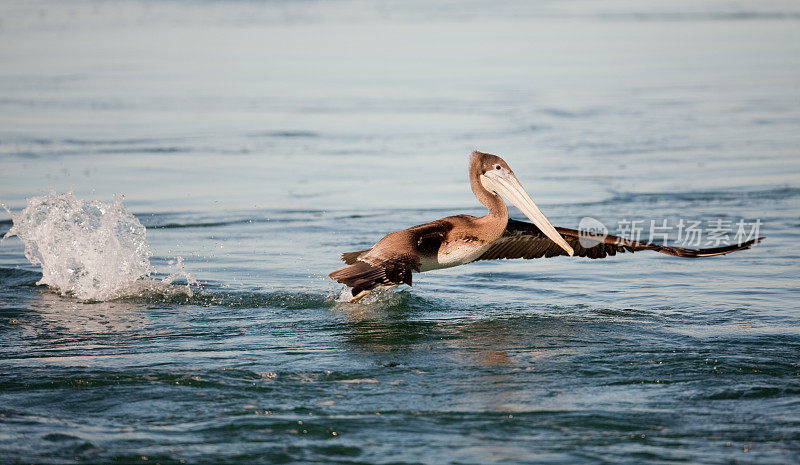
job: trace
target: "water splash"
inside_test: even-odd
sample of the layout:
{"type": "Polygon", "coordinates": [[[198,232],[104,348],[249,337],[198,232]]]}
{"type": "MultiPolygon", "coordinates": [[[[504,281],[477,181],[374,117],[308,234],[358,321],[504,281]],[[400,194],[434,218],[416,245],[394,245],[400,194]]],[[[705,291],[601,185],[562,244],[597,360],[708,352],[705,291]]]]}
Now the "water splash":
{"type": "Polygon", "coordinates": [[[189,285],[197,282],[183,270],[183,261],[178,258],[175,270],[162,281],[154,281],[149,276],[154,272],[150,263],[151,251],[146,239],[146,229],[123,205],[120,197],[115,197],[114,202],[88,201],[77,197],[71,192],[59,195],[52,193],[28,199],[26,207],[16,215],[3,205],[12,217],[13,225],[2,239],[18,235],[25,247],[25,256],[32,264],[42,266],[42,279],[36,284],[49,286],[64,295],[70,295],[82,300],[104,301],[137,294],[145,290],[152,292],[155,287],[166,286],[178,277],[186,277],[187,284],[185,291],[191,296],[189,285]]]}

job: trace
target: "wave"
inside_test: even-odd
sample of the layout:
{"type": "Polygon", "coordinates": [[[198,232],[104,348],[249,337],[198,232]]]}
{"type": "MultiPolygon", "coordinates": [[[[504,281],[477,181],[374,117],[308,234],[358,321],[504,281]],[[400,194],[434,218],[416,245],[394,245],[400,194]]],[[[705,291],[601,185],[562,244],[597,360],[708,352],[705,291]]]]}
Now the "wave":
{"type": "Polygon", "coordinates": [[[800,19],[800,13],[789,11],[784,12],[776,11],[733,11],[731,12],[659,12],[649,13],[641,12],[619,13],[604,13],[598,14],[598,18],[602,19],[618,21],[618,20],[649,21],[665,21],[676,22],[699,21],[734,21],[757,20],[795,20],[800,19]]]}
{"type": "MultiPolygon", "coordinates": [[[[332,295],[318,293],[294,292],[223,291],[214,289],[213,285],[203,285],[173,278],[171,282],[165,282],[166,277],[160,278],[141,278],[119,289],[116,296],[109,296],[105,301],[146,303],[188,304],[200,306],[220,306],[230,308],[243,308],[276,307],[290,309],[300,309],[330,307],[335,303],[332,295]]],[[[0,280],[5,288],[16,287],[31,287],[39,284],[43,273],[25,269],[0,267],[0,280]]],[[[81,299],[69,292],[63,293],[57,288],[51,288],[54,293],[88,303],[99,301],[95,299],[81,299]]]]}
{"type": "MultiPolygon", "coordinates": [[[[0,149],[0,153],[26,158],[45,158],[55,156],[80,156],[91,154],[164,154],[191,153],[207,148],[198,140],[186,137],[182,138],[139,138],[105,139],[51,138],[15,136],[0,138],[0,145],[8,148],[0,149]]],[[[282,130],[246,134],[245,137],[258,138],[291,139],[323,137],[319,134],[314,132],[298,130],[282,130]]],[[[0,99],[0,103],[21,103],[19,102],[10,102],[6,99],[0,99]]],[[[225,152],[225,147],[219,147],[218,151],[225,152]]]]}
{"type": "Polygon", "coordinates": [[[334,303],[333,295],[319,293],[281,291],[275,292],[241,291],[218,291],[206,289],[202,286],[190,292],[187,286],[171,284],[165,286],[159,285],[154,286],[146,285],[139,288],[137,292],[131,293],[115,300],[120,301],[132,301],[146,303],[186,304],[207,307],[215,306],[229,308],[250,308],[273,307],[295,310],[332,307],[334,303]]]}
{"type": "Polygon", "coordinates": [[[221,227],[241,224],[264,223],[299,223],[311,221],[311,218],[281,218],[249,217],[217,221],[206,221],[168,222],[158,223],[160,222],[146,223],[147,214],[142,215],[136,215],[145,219],[144,224],[149,229],[172,229],[195,228],[204,228],[221,227]]]}
{"type": "Polygon", "coordinates": [[[193,228],[207,228],[249,223],[256,222],[251,219],[241,219],[241,220],[210,222],[184,223],[169,223],[153,225],[148,225],[148,229],[170,229],[193,228]]]}
{"type": "Polygon", "coordinates": [[[715,400],[730,400],[753,399],[780,398],[797,396],[800,392],[800,387],[796,386],[757,386],[739,385],[741,386],[720,388],[705,396],[700,399],[715,400]]]}
{"type": "Polygon", "coordinates": [[[30,286],[34,286],[36,283],[42,276],[40,272],[38,272],[17,268],[6,268],[0,267],[0,282],[2,282],[4,287],[30,286]]]}
{"type": "MultiPolygon", "coordinates": [[[[360,319],[371,316],[385,315],[394,311],[420,310],[428,308],[442,309],[442,304],[413,294],[404,290],[376,292],[357,304],[350,304],[337,301],[337,296],[332,290],[327,292],[249,290],[232,290],[222,289],[218,283],[201,283],[193,279],[182,278],[178,273],[167,275],[160,274],[142,277],[116,289],[115,293],[98,298],[89,298],[55,286],[46,286],[56,295],[60,295],[67,302],[78,302],[90,305],[99,302],[127,302],[137,304],[160,304],[191,305],[204,307],[245,308],[258,308],[267,307],[297,310],[320,308],[335,308],[350,316],[360,319]]],[[[0,280],[4,288],[44,286],[41,272],[18,268],[0,267],[0,280]]]]}
{"type": "Polygon", "coordinates": [[[302,130],[283,130],[281,131],[269,131],[257,132],[248,134],[249,137],[260,138],[317,138],[321,136],[320,134],[315,132],[302,130]]]}
{"type": "Polygon", "coordinates": [[[280,223],[306,223],[319,220],[322,216],[328,221],[332,220],[366,218],[394,215],[399,211],[417,212],[422,211],[451,212],[455,209],[432,209],[428,210],[412,209],[382,210],[374,210],[369,212],[357,211],[303,210],[288,209],[284,210],[243,210],[232,212],[215,212],[219,215],[211,218],[207,212],[196,212],[192,211],[165,213],[136,213],[137,217],[147,229],[211,228],[245,224],[280,223]]]}
{"type": "Polygon", "coordinates": [[[751,190],[747,191],[735,190],[696,191],[657,193],[617,193],[612,200],[621,202],[632,201],[663,201],[663,199],[671,199],[688,202],[729,201],[746,200],[781,200],[788,199],[800,196],[800,187],[796,187],[784,186],[785,187],[751,190]]]}
{"type": "Polygon", "coordinates": [[[706,203],[711,202],[729,202],[763,200],[771,200],[776,201],[793,199],[800,196],[800,187],[788,186],[783,187],[745,190],[722,190],[700,191],[666,192],[612,192],[609,197],[594,201],[568,204],[572,206],[591,206],[611,204],[642,203],[663,203],[669,201],[706,203]]]}

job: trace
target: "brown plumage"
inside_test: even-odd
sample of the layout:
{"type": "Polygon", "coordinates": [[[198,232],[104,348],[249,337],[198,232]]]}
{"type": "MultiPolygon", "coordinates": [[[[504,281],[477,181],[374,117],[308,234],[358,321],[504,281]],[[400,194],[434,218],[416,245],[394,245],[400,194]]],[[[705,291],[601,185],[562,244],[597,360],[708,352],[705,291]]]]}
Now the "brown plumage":
{"type": "Polygon", "coordinates": [[[436,256],[443,243],[455,228],[455,224],[472,217],[449,217],[388,234],[370,249],[342,254],[342,258],[348,266],[339,269],[329,274],[330,278],[351,287],[354,297],[363,291],[369,291],[380,285],[412,284],[412,272],[421,272],[422,260],[436,256]]]}
{"type": "Polygon", "coordinates": [[[488,210],[487,215],[479,218],[467,215],[452,216],[388,234],[371,248],[342,254],[345,266],[329,274],[329,277],[352,288],[353,301],[358,300],[378,286],[412,285],[412,273],[450,267],[481,260],[522,258],[529,259],[562,255],[601,258],[619,253],[649,250],[680,257],[694,258],[721,255],[748,248],[764,239],[758,238],[741,244],[708,249],[691,249],[633,241],[615,236],[590,236],[573,229],[553,227],[525,192],[511,169],[499,156],[474,151],[470,157],[469,174],[471,187],[476,197],[488,210]],[[518,221],[509,219],[506,205],[501,195],[516,205],[533,223],[518,221]]]}

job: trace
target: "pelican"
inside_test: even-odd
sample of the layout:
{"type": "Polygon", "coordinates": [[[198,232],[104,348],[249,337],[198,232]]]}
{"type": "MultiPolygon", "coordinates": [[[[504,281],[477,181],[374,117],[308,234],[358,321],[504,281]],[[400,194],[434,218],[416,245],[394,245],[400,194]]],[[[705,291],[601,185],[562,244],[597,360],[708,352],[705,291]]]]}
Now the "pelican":
{"type": "Polygon", "coordinates": [[[577,256],[595,259],[627,252],[650,250],[674,256],[692,258],[722,255],[748,248],[764,238],[758,238],[735,245],[703,249],[692,249],[635,241],[611,235],[594,235],[581,231],[553,226],[527,193],[507,163],[498,156],[476,151],[471,154],[469,165],[469,176],[471,188],[478,201],[488,209],[488,214],[480,218],[467,215],[451,216],[388,234],[369,249],[342,254],[342,259],[347,265],[330,273],[330,278],[351,288],[352,302],[357,302],[377,287],[393,287],[403,284],[412,285],[412,273],[453,267],[480,260],[551,257],[561,255],[577,256]],[[520,210],[532,223],[510,219],[504,199],[508,200],[520,210]]]}

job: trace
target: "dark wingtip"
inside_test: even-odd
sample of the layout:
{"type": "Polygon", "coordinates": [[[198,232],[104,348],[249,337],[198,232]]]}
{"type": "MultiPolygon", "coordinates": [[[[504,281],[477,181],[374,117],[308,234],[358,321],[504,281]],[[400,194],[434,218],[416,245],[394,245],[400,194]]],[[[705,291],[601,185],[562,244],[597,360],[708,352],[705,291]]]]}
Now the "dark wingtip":
{"type": "Polygon", "coordinates": [[[656,246],[655,250],[659,252],[679,257],[688,258],[698,258],[725,255],[734,252],[748,249],[752,246],[763,241],[766,237],[761,237],[738,244],[704,249],[692,249],[670,246],[656,246]]]}
{"type": "Polygon", "coordinates": [[[742,250],[749,249],[753,245],[760,243],[766,237],[762,237],[747,241],[740,244],[707,249],[701,249],[696,251],[696,257],[703,257],[723,255],[742,250]]]}

